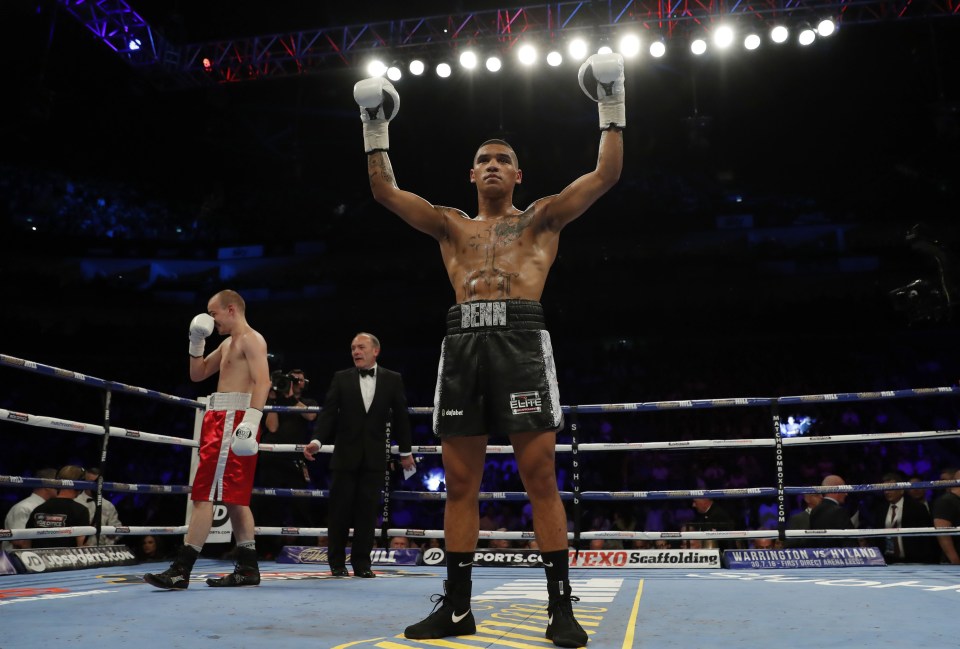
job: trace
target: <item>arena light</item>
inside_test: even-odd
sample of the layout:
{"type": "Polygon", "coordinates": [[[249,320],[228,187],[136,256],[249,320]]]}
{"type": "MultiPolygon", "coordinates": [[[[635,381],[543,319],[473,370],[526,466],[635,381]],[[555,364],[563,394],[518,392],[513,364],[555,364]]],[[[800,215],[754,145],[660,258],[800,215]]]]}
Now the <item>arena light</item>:
{"type": "Polygon", "coordinates": [[[435,69],[437,75],[441,78],[447,78],[451,76],[452,70],[449,64],[444,62],[437,65],[435,69]]]}
{"type": "Polygon", "coordinates": [[[136,38],[132,38],[128,43],[128,47],[130,51],[138,51],[141,46],[141,41],[136,38]]]}
{"type": "Polygon", "coordinates": [[[836,27],[835,22],[831,19],[824,19],[818,23],[817,28],[817,32],[819,36],[823,37],[827,37],[835,33],[836,27]]]}
{"type": "Polygon", "coordinates": [[[478,64],[478,59],[476,53],[470,50],[468,50],[461,53],[459,59],[460,65],[466,69],[471,70],[475,69],[478,64]]]}
{"type": "Polygon", "coordinates": [[[815,41],[816,37],[816,32],[813,28],[809,27],[804,27],[800,32],[798,37],[798,41],[800,45],[805,46],[809,46],[815,41]]]}
{"type": "Polygon", "coordinates": [[[576,61],[581,61],[587,57],[588,47],[586,41],[580,38],[575,38],[568,45],[568,52],[572,59],[576,61]]]}
{"type": "Polygon", "coordinates": [[[787,28],[781,25],[779,25],[774,27],[771,31],[770,36],[772,41],[776,43],[784,43],[788,39],[789,35],[787,28]]]}
{"type": "Polygon", "coordinates": [[[697,38],[693,41],[690,46],[691,52],[695,55],[699,56],[704,54],[706,52],[707,46],[706,42],[702,39],[697,38]]]}
{"type": "Polygon", "coordinates": [[[425,474],[422,478],[422,483],[425,489],[434,492],[439,491],[445,482],[445,471],[441,468],[432,468],[427,470],[425,474]]]}
{"type": "Polygon", "coordinates": [[[399,67],[393,65],[388,68],[386,74],[387,78],[392,81],[395,82],[399,81],[402,77],[402,73],[399,67]]]}
{"type": "Polygon", "coordinates": [[[726,25],[721,25],[714,30],[713,37],[714,45],[719,49],[726,49],[730,47],[734,40],[734,33],[732,28],[726,25]]]}
{"type": "Polygon", "coordinates": [[[547,64],[553,67],[556,67],[562,64],[563,58],[559,51],[554,50],[554,51],[549,52],[546,58],[547,64]]]}
{"type": "Polygon", "coordinates": [[[602,54],[608,54],[613,53],[613,52],[612,48],[606,45],[603,46],[602,46],[598,49],[597,53],[602,54]]]}
{"type": "Polygon", "coordinates": [[[408,68],[411,74],[415,76],[419,76],[423,74],[425,70],[425,65],[423,61],[418,59],[413,59],[410,63],[408,68]]]}
{"type": "Polygon", "coordinates": [[[634,34],[627,34],[619,41],[620,53],[627,58],[632,58],[638,55],[640,51],[641,45],[640,39],[634,34]]]}
{"type": "Polygon", "coordinates": [[[665,45],[662,41],[658,40],[650,44],[649,51],[652,57],[656,58],[660,58],[664,56],[666,51],[665,45]]]}
{"type": "Polygon", "coordinates": [[[373,77],[382,76],[387,72],[387,67],[385,63],[377,59],[374,59],[367,64],[366,71],[368,77],[373,77]]]}
{"type": "Polygon", "coordinates": [[[534,64],[537,58],[537,53],[535,48],[531,44],[526,44],[521,46],[518,52],[518,58],[521,63],[528,66],[534,64]]]}
{"type": "Polygon", "coordinates": [[[761,43],[760,37],[756,34],[748,34],[744,39],[743,44],[745,49],[752,51],[758,49],[761,43]]]}
{"type": "Polygon", "coordinates": [[[500,58],[496,56],[491,56],[486,60],[485,65],[486,69],[491,72],[498,72],[502,67],[502,62],[500,58]]]}

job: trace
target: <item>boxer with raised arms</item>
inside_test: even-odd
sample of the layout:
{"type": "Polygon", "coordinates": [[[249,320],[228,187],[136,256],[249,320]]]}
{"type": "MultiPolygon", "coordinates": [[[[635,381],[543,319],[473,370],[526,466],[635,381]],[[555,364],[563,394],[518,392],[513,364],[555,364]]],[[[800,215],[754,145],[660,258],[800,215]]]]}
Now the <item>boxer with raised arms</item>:
{"type": "Polygon", "coordinates": [[[407,639],[427,639],[473,634],[477,628],[470,607],[473,559],[479,533],[479,495],[489,434],[507,434],[513,446],[519,471],[533,508],[534,528],[546,574],[549,598],[546,637],[559,647],[580,647],[589,639],[573,614],[568,567],[567,516],[559,495],[555,465],[556,434],[563,424],[550,338],[539,301],[551,266],[556,258],[560,232],[618,182],[622,170],[625,117],[623,59],[619,54],[596,54],[580,67],[579,78],[582,90],[599,105],[601,137],[596,168],[573,181],[558,194],[539,199],[522,211],[513,205],[514,187],[523,180],[515,150],[504,140],[487,140],[476,153],[468,176],[477,189],[478,213],[470,218],[461,210],[432,204],[417,195],[399,188],[388,155],[388,124],[399,110],[399,95],[389,81],[378,77],[357,82],[353,92],[361,112],[370,186],[375,199],[414,228],[436,238],[457,302],[448,312],[434,403],[434,432],[440,437],[446,480],[445,527],[447,575],[443,595],[436,595],[434,611],[425,619],[405,629],[407,639]]]}

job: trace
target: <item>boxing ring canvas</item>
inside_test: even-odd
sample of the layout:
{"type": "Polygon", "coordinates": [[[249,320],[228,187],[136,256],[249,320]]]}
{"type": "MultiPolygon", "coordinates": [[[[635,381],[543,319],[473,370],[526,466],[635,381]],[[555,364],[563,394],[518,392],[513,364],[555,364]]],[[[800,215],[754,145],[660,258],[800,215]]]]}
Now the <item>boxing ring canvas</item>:
{"type": "MultiPolygon", "coordinates": [[[[526,649],[553,646],[543,635],[546,624],[546,587],[540,571],[505,568],[475,568],[473,608],[478,627],[477,635],[426,641],[405,640],[403,629],[429,612],[429,596],[437,591],[444,571],[428,567],[376,568],[377,579],[331,578],[328,569],[263,562],[261,587],[217,590],[204,585],[203,578],[232,571],[232,563],[201,559],[187,591],[159,591],[145,584],[140,577],[152,564],[105,570],[93,569],[0,577],[0,648],[7,649],[64,645],[97,647],[101,649],[217,647],[269,647],[277,649],[424,648],[477,649],[487,647],[526,649]]],[[[751,649],[776,646],[792,648],[950,646],[957,640],[953,619],[960,597],[960,572],[955,566],[899,566],[781,571],[723,571],[571,569],[573,591],[582,598],[573,608],[590,637],[590,648],[698,648],[751,649]]]]}

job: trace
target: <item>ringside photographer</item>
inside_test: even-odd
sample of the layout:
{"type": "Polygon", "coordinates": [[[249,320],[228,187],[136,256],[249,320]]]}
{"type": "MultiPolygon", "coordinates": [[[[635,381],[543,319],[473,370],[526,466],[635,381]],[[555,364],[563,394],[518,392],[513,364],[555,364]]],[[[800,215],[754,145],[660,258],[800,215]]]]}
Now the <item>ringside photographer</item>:
{"type": "MultiPolygon", "coordinates": [[[[256,482],[257,487],[300,489],[308,488],[310,479],[301,453],[271,453],[261,453],[257,469],[256,482]]],[[[315,522],[310,498],[271,496],[254,496],[254,506],[258,522],[263,526],[313,527],[315,522]]],[[[306,444],[311,440],[312,424],[317,418],[317,411],[300,413],[288,412],[268,412],[264,418],[265,427],[261,439],[261,443],[278,444],[306,444]]],[[[316,407],[318,402],[302,395],[310,383],[302,369],[294,369],[287,372],[278,370],[271,373],[272,388],[266,404],[298,408],[316,407]]],[[[264,558],[275,558],[284,544],[300,544],[303,540],[294,537],[258,536],[257,543],[259,554],[264,558]]]]}

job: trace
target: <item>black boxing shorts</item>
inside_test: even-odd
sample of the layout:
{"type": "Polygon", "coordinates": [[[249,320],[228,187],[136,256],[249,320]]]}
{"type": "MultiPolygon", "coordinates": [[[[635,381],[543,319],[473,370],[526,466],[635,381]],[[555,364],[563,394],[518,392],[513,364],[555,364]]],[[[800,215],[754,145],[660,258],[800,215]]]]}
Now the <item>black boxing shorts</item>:
{"type": "Polygon", "coordinates": [[[458,436],[505,435],[516,433],[560,430],[563,424],[556,372],[550,336],[546,330],[542,307],[537,301],[515,300],[474,301],[452,306],[447,315],[447,332],[442,344],[434,402],[433,430],[438,437],[458,436]]]}

